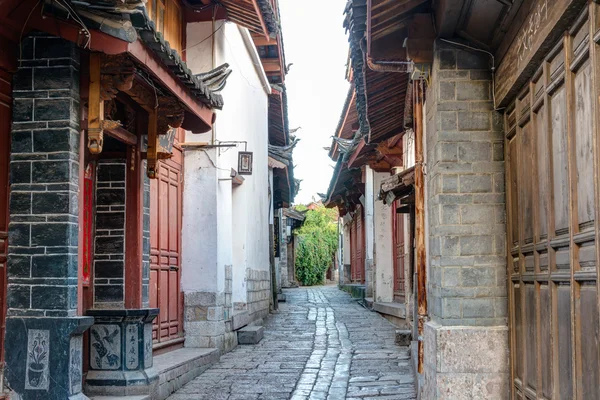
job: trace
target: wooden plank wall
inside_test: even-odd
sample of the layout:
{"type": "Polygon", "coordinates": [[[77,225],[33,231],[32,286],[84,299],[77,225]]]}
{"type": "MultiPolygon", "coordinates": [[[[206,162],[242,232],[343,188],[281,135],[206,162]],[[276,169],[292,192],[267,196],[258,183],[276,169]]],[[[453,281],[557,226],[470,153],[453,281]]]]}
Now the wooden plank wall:
{"type": "Polygon", "coordinates": [[[507,197],[507,217],[509,296],[510,303],[512,399],[600,399],[600,373],[598,263],[600,247],[598,233],[600,181],[598,136],[599,132],[600,56],[600,5],[590,1],[571,28],[555,43],[555,47],[548,53],[532,79],[505,112],[506,138],[505,142],[507,197]]]}

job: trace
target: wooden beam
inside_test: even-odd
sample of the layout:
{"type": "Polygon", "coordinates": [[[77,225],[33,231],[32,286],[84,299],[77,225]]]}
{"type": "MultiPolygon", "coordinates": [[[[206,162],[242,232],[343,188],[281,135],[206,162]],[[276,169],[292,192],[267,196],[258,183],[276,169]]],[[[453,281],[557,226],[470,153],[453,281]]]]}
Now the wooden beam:
{"type": "Polygon", "coordinates": [[[269,39],[269,32],[264,19],[262,12],[259,7],[258,2],[257,0],[251,0],[261,25],[265,38],[269,39]]]}
{"type": "Polygon", "coordinates": [[[576,18],[586,1],[582,0],[536,0],[529,15],[521,27],[496,71],[495,90],[496,103],[494,107],[505,107],[507,104],[533,75],[546,53],[539,49],[551,49],[576,18]]]}
{"type": "Polygon", "coordinates": [[[265,58],[261,59],[265,72],[275,72],[279,73],[282,69],[281,62],[278,58],[265,58]]]}
{"type": "Polygon", "coordinates": [[[90,77],[89,87],[88,110],[88,142],[87,147],[91,154],[101,154],[103,146],[103,129],[102,124],[104,117],[104,102],[101,98],[101,53],[90,53],[89,67],[90,77]]]}
{"type": "Polygon", "coordinates": [[[253,34],[252,37],[254,42],[257,47],[259,46],[263,46],[278,45],[277,41],[276,40],[269,37],[265,37],[261,35],[257,35],[253,34]]]}
{"type": "Polygon", "coordinates": [[[104,129],[104,133],[128,145],[136,145],[138,140],[136,135],[128,131],[122,127],[114,127],[116,128],[104,129]]]}

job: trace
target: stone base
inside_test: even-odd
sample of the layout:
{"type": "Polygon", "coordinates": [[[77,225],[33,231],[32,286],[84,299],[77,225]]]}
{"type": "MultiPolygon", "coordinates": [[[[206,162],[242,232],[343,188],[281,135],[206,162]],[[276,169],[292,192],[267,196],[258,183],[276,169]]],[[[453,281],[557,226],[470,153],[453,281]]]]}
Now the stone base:
{"type": "Polygon", "coordinates": [[[395,344],[401,346],[410,346],[412,341],[412,334],[410,330],[396,330],[395,333],[395,344]]]}
{"type": "Polygon", "coordinates": [[[238,343],[241,344],[251,344],[249,345],[257,344],[261,341],[264,335],[264,327],[260,326],[247,326],[237,331],[238,337],[238,343]]]}
{"type": "Polygon", "coordinates": [[[154,367],[159,376],[158,389],[158,393],[154,400],[163,400],[176,391],[195,378],[219,360],[220,351],[217,349],[179,349],[154,357],[154,367]]]}
{"type": "Polygon", "coordinates": [[[140,395],[148,395],[154,398],[158,388],[158,373],[152,368],[141,371],[89,371],[86,380],[85,391],[88,396],[114,396],[123,395],[127,396],[140,395]]]}
{"type": "Polygon", "coordinates": [[[95,317],[95,324],[90,330],[90,366],[85,383],[85,393],[89,395],[119,396],[126,395],[147,395],[154,396],[157,390],[158,382],[158,375],[153,368],[152,345],[152,322],[159,313],[159,309],[118,309],[114,310],[89,310],[87,314],[95,317]]]}
{"type": "Polygon", "coordinates": [[[344,284],[340,286],[341,290],[345,291],[351,295],[354,298],[362,300],[365,298],[366,289],[364,284],[344,284]]]}
{"type": "Polygon", "coordinates": [[[435,322],[429,322],[425,324],[424,336],[424,378],[421,399],[430,399],[467,400],[473,399],[502,400],[509,398],[509,367],[508,328],[504,326],[483,327],[473,326],[443,326],[435,322]]]}
{"type": "Polygon", "coordinates": [[[6,331],[5,342],[6,356],[5,384],[13,391],[11,398],[17,398],[21,400],[36,399],[60,400],[69,399],[88,399],[82,393],[82,333],[92,325],[94,319],[90,317],[9,317],[6,321],[6,331]]]}

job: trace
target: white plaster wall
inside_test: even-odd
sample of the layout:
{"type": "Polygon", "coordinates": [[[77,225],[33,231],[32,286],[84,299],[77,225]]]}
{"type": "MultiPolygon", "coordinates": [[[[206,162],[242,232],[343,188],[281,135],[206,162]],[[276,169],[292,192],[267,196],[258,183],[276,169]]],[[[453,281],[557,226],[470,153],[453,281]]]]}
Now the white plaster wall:
{"type": "Polygon", "coordinates": [[[351,264],[351,258],[350,237],[350,228],[351,224],[345,224],[347,225],[343,225],[343,232],[344,230],[343,238],[344,242],[343,247],[343,262],[346,266],[351,264]]]}
{"type": "Polygon", "coordinates": [[[218,222],[217,191],[217,175],[211,161],[216,155],[216,149],[204,151],[198,150],[186,150],[185,157],[183,203],[182,234],[182,263],[181,286],[183,292],[205,291],[214,292],[224,291],[224,269],[217,268],[218,252],[217,235],[214,229],[218,222]]]}
{"type": "Polygon", "coordinates": [[[232,259],[233,263],[232,272],[232,301],[235,303],[247,303],[246,282],[246,275],[247,257],[246,253],[247,237],[246,218],[243,216],[246,211],[242,204],[245,204],[247,192],[241,189],[241,186],[232,188],[233,217],[232,222],[233,233],[232,242],[232,259]]]}
{"type": "MultiPolygon", "coordinates": [[[[392,216],[392,208],[381,201],[375,201],[374,208],[374,219],[375,275],[374,300],[378,302],[393,302],[393,249],[392,216]]],[[[375,187],[380,187],[383,180],[390,174],[377,172],[373,175],[375,187]]]]}
{"type": "MultiPolygon", "coordinates": [[[[267,147],[268,139],[268,101],[267,94],[251,56],[244,42],[242,33],[235,24],[219,22],[214,26],[218,29],[212,38],[205,40],[213,31],[212,22],[187,24],[187,64],[194,73],[205,72],[226,62],[230,64],[232,72],[222,93],[225,104],[223,110],[217,110],[213,130],[207,134],[197,135],[187,132],[186,141],[228,142],[247,141],[247,150],[253,152],[253,175],[244,176],[244,184],[233,189],[230,174],[231,168],[237,169],[238,152],[246,150],[245,144],[210,150],[212,162],[200,156],[204,163],[200,164],[192,154],[202,154],[204,150],[186,151],[185,165],[184,210],[183,221],[188,227],[184,227],[182,243],[185,255],[182,276],[182,288],[195,288],[203,285],[210,287],[210,283],[201,284],[196,281],[220,281],[226,265],[233,265],[233,302],[246,302],[246,268],[269,271],[269,216],[267,147]],[[209,223],[198,224],[198,215],[203,213],[213,215],[209,223]],[[210,251],[204,253],[199,248],[210,251]]],[[[220,291],[224,285],[218,284],[220,291]]]]}

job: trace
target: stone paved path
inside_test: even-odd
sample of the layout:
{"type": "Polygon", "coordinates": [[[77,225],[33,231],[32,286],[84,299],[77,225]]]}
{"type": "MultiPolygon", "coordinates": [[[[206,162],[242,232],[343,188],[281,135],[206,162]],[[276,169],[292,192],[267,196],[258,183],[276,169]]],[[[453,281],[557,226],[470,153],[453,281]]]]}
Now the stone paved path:
{"type": "Polygon", "coordinates": [[[332,286],[325,287],[290,289],[285,291],[287,302],[281,303],[279,312],[271,315],[265,325],[265,335],[260,344],[252,346],[239,346],[233,351],[222,356],[219,362],[171,396],[168,400],[206,400],[305,399],[396,399],[401,400],[416,399],[412,369],[407,348],[394,345],[395,327],[376,313],[364,309],[345,293],[332,286]]]}

